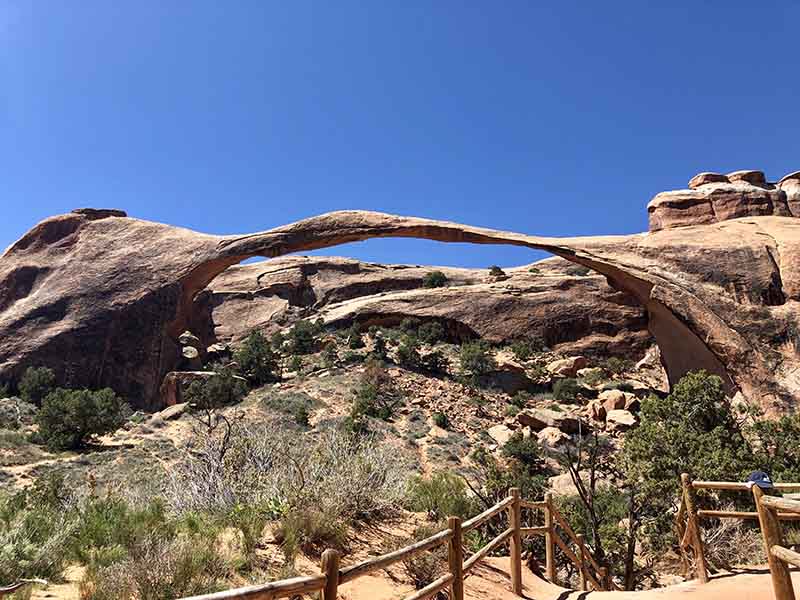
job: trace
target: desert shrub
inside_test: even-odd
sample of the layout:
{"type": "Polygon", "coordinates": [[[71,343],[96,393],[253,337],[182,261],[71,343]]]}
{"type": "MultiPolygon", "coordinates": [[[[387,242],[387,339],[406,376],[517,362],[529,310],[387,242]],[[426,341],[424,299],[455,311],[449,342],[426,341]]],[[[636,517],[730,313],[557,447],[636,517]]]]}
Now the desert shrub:
{"type": "Polygon", "coordinates": [[[529,339],[518,340],[513,343],[511,347],[512,352],[518,360],[525,361],[533,357],[544,349],[544,344],[538,339],[527,338],[529,339]]]}
{"type": "Polygon", "coordinates": [[[440,271],[433,271],[428,273],[427,273],[423,279],[423,286],[426,288],[437,288],[444,287],[447,283],[448,279],[444,273],[440,271]]]}
{"type": "Polygon", "coordinates": [[[407,334],[403,336],[401,343],[397,350],[396,357],[399,364],[404,367],[410,369],[417,369],[421,367],[422,361],[419,352],[419,341],[415,336],[407,334]]]}
{"type": "Polygon", "coordinates": [[[264,398],[262,405],[267,408],[275,410],[291,416],[295,423],[304,427],[309,425],[309,413],[314,404],[314,400],[308,395],[302,392],[289,392],[272,394],[264,398]]]}
{"type": "Polygon", "coordinates": [[[14,397],[8,398],[0,398],[0,428],[15,430],[26,425],[31,425],[34,421],[37,408],[34,404],[14,397]]]}
{"type": "Polygon", "coordinates": [[[267,425],[252,428],[236,423],[229,432],[217,431],[201,438],[195,448],[184,456],[170,472],[166,496],[170,509],[180,515],[202,512],[228,515],[235,506],[257,506],[275,515],[313,508],[328,516],[346,522],[375,518],[392,513],[400,504],[407,475],[407,466],[397,457],[396,452],[370,436],[360,437],[348,435],[336,429],[327,429],[314,437],[298,436],[293,432],[267,425]]]}
{"type": "Polygon", "coordinates": [[[11,388],[9,384],[4,382],[0,382],[0,399],[8,398],[10,396],[11,392],[11,388]]]}
{"type": "Polygon", "coordinates": [[[302,372],[303,366],[303,362],[302,358],[298,355],[293,355],[289,361],[289,365],[288,367],[289,371],[299,374],[302,372]]]}
{"type": "Polygon", "coordinates": [[[647,495],[654,514],[651,526],[657,532],[667,536],[671,535],[671,519],[666,510],[678,493],[681,473],[689,473],[693,478],[709,480],[743,480],[754,465],[752,451],[726,401],[723,383],[719,377],[701,371],[688,373],[675,386],[671,394],[663,399],[652,397],[643,400],[640,415],[640,425],[626,434],[623,455],[629,478],[636,481],[641,493],[647,495]]]}
{"type": "Polygon", "coordinates": [[[331,368],[335,366],[338,360],[338,354],[335,343],[329,343],[325,345],[322,354],[323,366],[326,368],[331,368]]]}
{"type": "Polygon", "coordinates": [[[529,273],[536,274],[540,274],[541,272],[542,271],[538,268],[534,267],[530,267],[528,270],[529,273]]]}
{"type": "Polygon", "coordinates": [[[341,520],[338,514],[327,514],[320,512],[312,507],[308,507],[304,509],[296,509],[289,512],[280,519],[273,532],[276,541],[281,545],[284,555],[291,560],[300,551],[307,555],[318,556],[327,548],[342,550],[346,547],[347,533],[347,527],[341,520]]]}
{"type": "Polygon", "coordinates": [[[777,481],[800,481],[800,415],[796,414],[783,416],[777,419],[764,418],[760,410],[750,408],[751,419],[745,428],[745,434],[751,445],[754,455],[752,461],[754,469],[765,470],[777,481]]]}
{"type": "Polygon", "coordinates": [[[450,423],[449,419],[445,413],[437,411],[433,413],[433,417],[434,424],[441,428],[446,429],[448,428],[450,423]]]}
{"type": "Polygon", "coordinates": [[[398,395],[387,371],[381,362],[371,359],[367,362],[365,370],[361,377],[357,386],[354,390],[354,399],[351,409],[351,417],[356,418],[365,417],[374,417],[386,420],[391,418],[402,399],[398,395]]]}
{"type": "Polygon", "coordinates": [[[589,371],[581,377],[582,382],[589,386],[595,386],[600,384],[606,380],[603,370],[599,369],[594,369],[589,371]]]}
{"type": "Polygon", "coordinates": [[[510,404],[520,409],[524,409],[527,405],[533,398],[531,394],[523,390],[520,390],[509,399],[510,404]]]}
{"type": "Polygon", "coordinates": [[[409,509],[418,512],[425,512],[429,519],[436,521],[442,520],[449,516],[457,516],[463,519],[467,518],[476,510],[475,502],[467,493],[467,487],[463,479],[454,473],[443,471],[432,474],[429,478],[418,476],[409,482],[407,494],[407,505],[409,509]]]}
{"type": "Polygon", "coordinates": [[[360,325],[355,321],[347,331],[348,347],[352,350],[363,348],[365,344],[363,338],[360,325]]]}
{"type": "Polygon", "coordinates": [[[93,566],[89,568],[80,586],[81,598],[87,600],[169,600],[216,590],[222,587],[221,582],[228,573],[228,566],[215,548],[215,540],[196,536],[167,537],[153,535],[132,545],[125,558],[105,566],[93,566]]]}
{"type": "Polygon", "coordinates": [[[98,391],[82,390],[70,390],[57,388],[44,398],[41,409],[36,416],[38,427],[38,437],[51,449],[57,450],[81,448],[94,437],[116,431],[125,421],[129,410],[126,404],[110,389],[106,388],[98,391]]]}
{"type": "Polygon", "coordinates": [[[74,532],[76,525],[71,499],[63,493],[63,479],[39,479],[31,488],[14,493],[0,492],[0,581],[12,582],[25,578],[39,578],[49,580],[60,580],[70,558],[64,551],[74,532]]]}
{"type": "Polygon", "coordinates": [[[496,367],[493,357],[489,353],[489,347],[484,341],[473,341],[462,344],[459,355],[460,365],[462,373],[471,377],[474,381],[479,377],[493,371],[496,367]]]}
{"type": "Polygon", "coordinates": [[[423,369],[431,373],[447,373],[449,366],[449,362],[446,356],[440,350],[434,350],[423,356],[421,360],[423,369]]]}
{"type": "Polygon", "coordinates": [[[494,503],[507,497],[509,489],[515,487],[520,489],[523,498],[538,498],[542,496],[547,487],[547,471],[542,461],[534,459],[523,452],[523,448],[516,448],[512,446],[508,458],[507,464],[503,464],[481,446],[471,455],[478,468],[478,473],[476,484],[482,489],[482,495],[494,503]],[[527,458],[529,462],[524,462],[521,458],[527,458]]]}
{"type": "Polygon", "coordinates": [[[278,359],[270,343],[260,331],[254,331],[249,334],[240,347],[234,354],[234,360],[239,366],[242,373],[253,385],[260,386],[280,379],[280,367],[278,359]]]}
{"type": "Polygon", "coordinates": [[[560,402],[572,403],[576,401],[579,392],[581,388],[577,380],[573,378],[565,378],[556,381],[553,385],[553,395],[554,399],[560,402]]]}
{"type": "MultiPolygon", "coordinates": [[[[404,572],[415,589],[420,590],[445,573],[448,566],[447,551],[446,546],[440,545],[430,550],[408,557],[402,561],[404,572]]],[[[411,537],[403,542],[403,546],[416,543],[434,535],[443,529],[443,526],[438,526],[423,525],[415,529],[411,537]]],[[[440,594],[433,598],[446,598],[446,594],[440,594]]]]}
{"type": "Polygon", "coordinates": [[[364,354],[352,351],[347,351],[342,358],[342,362],[346,365],[356,364],[362,362],[367,358],[364,354]]]}
{"type": "Polygon", "coordinates": [[[497,265],[493,265],[489,267],[489,274],[494,277],[505,277],[506,273],[497,265]]]}
{"type": "Polygon", "coordinates": [[[55,387],[55,375],[53,371],[46,367],[29,367],[23,374],[18,385],[19,393],[23,399],[36,405],[40,405],[44,399],[55,387]]]}
{"type": "Polygon", "coordinates": [[[302,320],[295,323],[288,333],[289,346],[292,354],[309,354],[317,351],[318,345],[318,335],[322,332],[323,324],[320,320],[314,323],[304,320],[302,320]]]}
{"type": "Polygon", "coordinates": [[[575,265],[567,268],[566,271],[567,274],[573,276],[587,276],[591,270],[587,267],[580,265],[575,265]]]}
{"type": "Polygon", "coordinates": [[[511,435],[507,442],[503,445],[502,452],[503,456],[520,462],[530,468],[540,468],[542,463],[540,448],[537,439],[532,436],[524,436],[522,431],[518,430],[511,435]]]}
{"type": "Polygon", "coordinates": [[[163,502],[155,499],[140,507],[134,507],[121,497],[109,496],[101,498],[90,497],[81,505],[79,523],[69,546],[71,557],[84,564],[106,566],[125,556],[131,547],[158,533],[165,535],[173,533],[173,529],[166,516],[163,502]]]}
{"type": "Polygon", "coordinates": [[[509,417],[513,417],[519,414],[521,410],[517,405],[510,404],[505,407],[504,411],[504,415],[509,417]]]}
{"type": "Polygon", "coordinates": [[[605,383],[601,387],[601,391],[614,390],[618,390],[628,392],[633,392],[635,388],[631,382],[627,381],[613,381],[605,383]]]}
{"type": "Polygon", "coordinates": [[[371,354],[372,358],[379,361],[386,361],[388,358],[388,351],[386,341],[381,333],[375,328],[370,328],[370,334],[373,340],[373,348],[371,354]]]}
{"type": "Polygon", "coordinates": [[[615,376],[619,376],[633,369],[634,365],[630,360],[618,357],[610,357],[603,363],[602,368],[610,375],[615,376]]]}
{"type": "Polygon", "coordinates": [[[417,333],[420,340],[424,343],[430,344],[432,345],[444,339],[446,334],[443,326],[437,321],[428,321],[419,326],[417,333]]]}
{"type": "Polygon", "coordinates": [[[185,400],[191,404],[195,410],[210,410],[239,403],[246,394],[248,390],[247,382],[236,374],[231,366],[216,364],[210,366],[215,374],[207,379],[193,381],[188,387],[184,395],[185,400]]]}
{"type": "Polygon", "coordinates": [[[272,334],[270,338],[270,342],[272,349],[278,352],[282,350],[284,343],[286,340],[285,336],[279,331],[277,331],[272,334]]]}
{"type": "MultiPolygon", "coordinates": [[[[736,519],[721,519],[708,524],[704,524],[703,531],[704,545],[708,562],[722,569],[731,570],[735,567],[752,564],[754,557],[759,557],[763,555],[763,539],[757,523],[744,521],[736,519]]],[[[734,504],[722,505],[722,510],[732,511],[739,510],[734,504]]]]}

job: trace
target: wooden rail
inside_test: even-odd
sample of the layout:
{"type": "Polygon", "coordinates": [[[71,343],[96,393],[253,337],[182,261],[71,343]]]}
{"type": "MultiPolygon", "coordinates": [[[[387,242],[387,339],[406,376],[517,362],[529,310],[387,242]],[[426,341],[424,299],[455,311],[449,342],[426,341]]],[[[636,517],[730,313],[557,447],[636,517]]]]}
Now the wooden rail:
{"type": "Polygon", "coordinates": [[[552,582],[556,581],[555,546],[559,547],[580,572],[583,590],[590,585],[594,590],[619,589],[609,577],[607,568],[601,567],[582,538],[576,534],[555,507],[550,493],[543,501],[533,502],[521,500],[518,488],[512,488],[507,497],[485,511],[463,522],[457,517],[449,517],[447,529],[398,550],[342,568],[339,564],[339,552],[329,549],[322,554],[320,574],[185,598],[182,600],[268,600],[318,592],[321,600],[337,600],[339,586],[417,555],[441,546],[447,545],[449,572],[408,596],[404,600],[426,600],[447,589],[452,600],[464,600],[464,579],[476,565],[492,552],[508,542],[509,547],[511,582],[512,591],[518,596],[522,596],[522,539],[537,535],[545,536],[547,577],[552,582]],[[463,553],[463,535],[483,525],[506,512],[508,527],[466,559],[463,553]],[[521,527],[521,513],[523,509],[544,511],[544,526],[521,527]],[[563,540],[557,529],[565,531],[568,542],[563,540]],[[572,551],[570,544],[577,549],[572,551]]]}
{"type": "Polygon", "coordinates": [[[765,495],[760,488],[755,485],[752,489],[757,509],[763,538],[768,560],[774,592],[776,600],[795,600],[795,594],[789,569],[787,563],[800,567],[800,554],[784,546],[783,535],[778,511],[800,515],[800,501],[765,495]]]}
{"type": "MultiPolygon", "coordinates": [[[[675,519],[675,527],[686,578],[690,578],[692,562],[694,564],[693,575],[703,583],[709,581],[708,568],[700,523],[702,519],[758,519],[764,533],[764,521],[757,494],[761,488],[741,482],[707,481],[692,481],[687,473],[681,477],[682,490],[681,501],[675,519]],[[699,490],[751,492],[751,488],[754,495],[757,511],[697,510],[694,491],[699,490]]],[[[799,501],[763,496],[768,505],[779,499],[768,519],[778,522],[783,521],[800,520],[800,511],[795,511],[785,507],[799,505],[799,501]]],[[[776,483],[772,486],[780,491],[800,492],[800,483],[776,483]]],[[[767,560],[772,560],[771,550],[767,548],[767,560]]]]}

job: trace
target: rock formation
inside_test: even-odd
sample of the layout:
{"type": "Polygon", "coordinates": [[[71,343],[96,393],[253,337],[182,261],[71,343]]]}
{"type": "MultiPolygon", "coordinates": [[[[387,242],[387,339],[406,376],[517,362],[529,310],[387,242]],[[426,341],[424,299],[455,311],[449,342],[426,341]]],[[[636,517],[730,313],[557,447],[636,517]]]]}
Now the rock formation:
{"type": "Polygon", "coordinates": [[[478,336],[496,344],[526,338],[536,338],[557,351],[602,356],[615,355],[641,357],[651,342],[644,311],[632,296],[609,288],[603,276],[570,274],[575,267],[562,259],[552,258],[524,267],[508,270],[504,281],[490,282],[487,270],[376,264],[341,258],[295,256],[230,267],[210,283],[207,293],[198,297],[197,320],[204,309],[207,313],[206,325],[202,327],[205,337],[235,343],[256,327],[268,333],[283,329],[297,319],[322,317],[329,325],[346,327],[355,320],[362,325],[397,325],[406,317],[442,322],[454,342],[478,336]],[[446,288],[423,288],[424,277],[435,270],[443,272],[448,280],[446,288]]]}
{"type": "Polygon", "coordinates": [[[661,349],[661,358],[672,383],[689,370],[704,368],[721,376],[731,394],[738,390],[773,413],[791,409],[799,386],[797,349],[800,345],[796,316],[800,279],[800,220],[788,216],[798,196],[798,174],[789,175],[772,188],[753,174],[728,174],[728,182],[708,181],[707,175],[690,194],[699,194],[699,202],[652,202],[649,208],[654,230],[647,234],[578,238],[545,238],[431,220],[362,211],[339,211],[259,233],[241,236],[214,236],[127,217],[120,211],[84,210],[44,220],[8,249],[0,261],[0,379],[17,378],[27,366],[45,364],[54,368],[61,383],[87,386],[110,385],[139,406],[151,408],[163,376],[174,368],[181,357],[179,335],[186,330],[200,333],[193,323],[198,314],[196,298],[224,270],[252,256],[276,257],[376,237],[414,237],[447,242],[518,245],[546,251],[604,274],[610,285],[634,298],[647,312],[648,328],[661,349]],[[710,203],[713,214],[693,207],[710,203]]]}

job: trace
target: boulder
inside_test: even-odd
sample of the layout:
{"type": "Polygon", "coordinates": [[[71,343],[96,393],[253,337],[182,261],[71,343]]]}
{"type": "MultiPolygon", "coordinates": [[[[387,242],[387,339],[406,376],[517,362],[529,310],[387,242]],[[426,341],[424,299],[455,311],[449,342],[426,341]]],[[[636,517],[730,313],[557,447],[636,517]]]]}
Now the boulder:
{"type": "Polygon", "coordinates": [[[534,388],[534,383],[527,375],[523,367],[511,362],[499,363],[497,369],[489,373],[479,377],[479,385],[482,387],[499,389],[508,394],[514,394],[520,391],[526,391],[534,388]]]}
{"type": "Polygon", "coordinates": [[[183,403],[183,394],[193,381],[204,381],[215,376],[215,373],[210,371],[179,371],[169,373],[165,376],[160,388],[161,400],[161,405],[168,407],[183,403]]]}
{"type": "Polygon", "coordinates": [[[199,338],[189,331],[187,330],[180,334],[178,338],[179,343],[184,346],[189,346],[200,347],[201,342],[199,338]]]}
{"type": "Polygon", "coordinates": [[[623,409],[609,411],[606,416],[606,421],[607,429],[611,431],[624,431],[636,425],[637,421],[636,417],[629,411],[623,409]]]}
{"type": "Polygon", "coordinates": [[[759,170],[739,170],[727,174],[727,178],[731,183],[738,182],[744,182],[758,186],[766,185],[766,180],[764,172],[759,170]]]}
{"type": "Polygon", "coordinates": [[[571,439],[569,435],[554,427],[546,427],[537,433],[537,439],[544,449],[552,451],[557,451],[561,450],[570,443],[571,439]]]}
{"type": "Polygon", "coordinates": [[[604,422],[606,418],[607,411],[602,402],[598,400],[593,400],[587,405],[589,416],[594,420],[600,422],[604,422]]]}
{"type": "Polygon", "coordinates": [[[729,182],[728,177],[722,174],[710,172],[702,172],[691,178],[687,186],[691,189],[695,189],[703,185],[711,183],[716,183],[729,182]]]}
{"type": "Polygon", "coordinates": [[[185,402],[181,403],[175,404],[155,414],[165,421],[176,419],[183,415],[188,408],[188,403],[185,402]]]}
{"type": "Polygon", "coordinates": [[[546,365],[546,368],[551,374],[562,377],[575,377],[580,369],[587,367],[587,359],[582,356],[576,356],[557,360],[551,362],[546,365]]]}
{"type": "Polygon", "coordinates": [[[608,390],[600,392],[597,399],[602,403],[603,407],[607,413],[611,411],[625,408],[626,400],[625,393],[619,390],[608,390]]]}
{"type": "Polygon", "coordinates": [[[540,431],[548,427],[552,427],[569,434],[577,433],[580,431],[586,432],[590,430],[589,426],[576,417],[572,415],[547,409],[538,408],[521,411],[517,416],[517,420],[522,426],[529,427],[534,431],[540,431]]]}
{"type": "Polygon", "coordinates": [[[506,444],[513,434],[515,432],[505,425],[501,424],[488,428],[487,430],[488,435],[501,447],[506,444]]]}

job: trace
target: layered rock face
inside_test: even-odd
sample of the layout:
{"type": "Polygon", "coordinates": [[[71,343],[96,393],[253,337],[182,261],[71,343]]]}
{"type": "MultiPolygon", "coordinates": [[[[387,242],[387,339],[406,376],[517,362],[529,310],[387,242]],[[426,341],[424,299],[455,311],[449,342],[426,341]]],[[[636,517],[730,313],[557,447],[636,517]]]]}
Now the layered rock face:
{"type": "Polygon", "coordinates": [[[663,192],[656,195],[648,205],[649,225],[650,231],[693,225],[708,224],[745,216],[800,216],[800,172],[791,173],[776,183],[768,183],[763,172],[754,170],[745,170],[730,173],[726,175],[708,172],[699,173],[689,181],[689,189],[663,192]]]}
{"type": "Polygon", "coordinates": [[[363,325],[395,325],[407,317],[441,322],[454,341],[480,337],[495,343],[534,337],[558,351],[602,356],[617,355],[641,357],[651,342],[644,310],[631,295],[611,289],[603,277],[589,271],[585,274],[569,262],[559,258],[548,259],[528,266],[506,270],[507,278],[491,279],[486,270],[365,263],[349,259],[328,257],[287,257],[259,263],[234,266],[223,272],[208,287],[212,296],[201,295],[198,299],[198,314],[206,307],[210,313],[203,331],[205,337],[234,343],[256,328],[268,332],[281,330],[300,318],[322,318],[331,326],[344,327],[356,321],[363,325]],[[435,270],[443,272],[448,279],[446,287],[430,289],[423,286],[425,276],[435,270]]]}
{"type": "MultiPolygon", "coordinates": [[[[648,234],[583,238],[544,238],[438,221],[363,211],[342,211],[323,215],[267,231],[243,236],[214,236],[126,217],[123,212],[86,210],[44,220],[0,257],[0,380],[16,379],[27,366],[46,365],[55,368],[60,384],[112,387],[140,407],[154,407],[162,377],[181,361],[180,334],[188,328],[198,334],[213,307],[214,291],[203,291],[220,273],[251,256],[275,257],[376,237],[415,237],[446,242],[509,244],[543,250],[603,274],[611,287],[632,298],[646,311],[648,330],[657,342],[669,379],[673,383],[689,370],[702,368],[721,375],[730,393],[738,391],[773,413],[795,409],[800,383],[800,325],[797,320],[800,285],[800,219],[784,216],[749,216],[673,226],[661,211],[661,225],[648,234]]],[[[537,282],[517,297],[512,287],[523,279],[512,274],[508,289],[453,276],[466,287],[488,285],[481,300],[496,316],[472,318],[466,326],[490,336],[497,334],[491,320],[514,311],[511,307],[524,296],[535,296],[537,282]]],[[[392,302],[408,305],[402,298],[338,299],[333,291],[322,312],[332,320],[393,311],[392,302]]],[[[701,194],[706,186],[747,186],[767,192],[753,175],[731,176],[725,181],[697,183],[701,194]]],[[[430,295],[431,300],[417,304],[421,316],[446,313],[438,296],[453,293],[447,288],[430,295]]],[[[791,175],[775,187],[785,196],[790,215],[799,180],[791,175]]],[[[237,292],[222,285],[240,275],[251,280],[244,266],[217,286],[217,294],[237,292]]],[[[313,284],[296,288],[314,296],[326,286],[313,284]]],[[[510,328],[526,326],[523,321],[509,316],[510,328]]],[[[229,318],[229,331],[220,335],[236,336],[229,318]]],[[[414,294],[414,290],[394,290],[398,293],[414,294]]],[[[651,205],[651,216],[661,210],[651,205]]]]}

